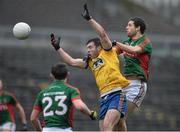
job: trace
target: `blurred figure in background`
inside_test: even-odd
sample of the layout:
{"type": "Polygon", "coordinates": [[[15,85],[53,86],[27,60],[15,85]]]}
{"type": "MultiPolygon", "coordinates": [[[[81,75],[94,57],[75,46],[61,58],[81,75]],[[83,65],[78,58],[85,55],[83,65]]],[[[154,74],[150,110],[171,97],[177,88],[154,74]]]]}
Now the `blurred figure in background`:
{"type": "Polygon", "coordinates": [[[22,128],[23,126],[22,130],[27,130],[27,123],[25,114],[24,110],[22,106],[15,96],[11,93],[3,90],[3,83],[1,79],[0,80],[0,131],[11,131],[11,132],[16,130],[16,126],[14,116],[14,112],[13,108],[14,106],[17,110],[21,119],[21,121],[23,125],[22,128]]]}
{"type": "Polygon", "coordinates": [[[53,78],[53,82],[46,88],[41,91],[38,95],[35,102],[34,107],[31,114],[31,121],[33,126],[35,130],[46,132],[50,131],[55,132],[55,131],[72,132],[73,110],[74,107],[91,118],[93,120],[97,119],[97,114],[95,111],[91,111],[87,106],[81,99],[80,95],[80,91],[76,88],[68,84],[67,81],[68,71],[65,64],[61,63],[52,66],[51,71],[51,77],[53,78]],[[42,128],[40,123],[39,118],[38,118],[41,112],[43,112],[44,121],[46,125],[42,128]]]}

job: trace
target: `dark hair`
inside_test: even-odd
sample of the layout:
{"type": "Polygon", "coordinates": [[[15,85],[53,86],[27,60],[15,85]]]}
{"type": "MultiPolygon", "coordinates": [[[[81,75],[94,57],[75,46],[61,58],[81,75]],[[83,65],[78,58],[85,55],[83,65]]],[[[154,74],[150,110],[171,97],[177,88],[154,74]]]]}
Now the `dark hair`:
{"type": "Polygon", "coordinates": [[[62,80],[66,78],[68,71],[66,66],[67,65],[63,63],[59,63],[54,65],[53,65],[51,69],[51,71],[52,75],[56,78],[54,79],[62,80]]]}
{"type": "Polygon", "coordinates": [[[101,46],[101,42],[99,38],[93,38],[89,40],[88,40],[86,44],[86,45],[90,43],[90,42],[94,42],[94,43],[96,47],[101,46]]]}
{"type": "Polygon", "coordinates": [[[140,30],[143,35],[146,29],[146,25],[144,20],[138,17],[133,17],[135,18],[131,18],[130,21],[133,21],[136,28],[140,26],[140,30]]]}

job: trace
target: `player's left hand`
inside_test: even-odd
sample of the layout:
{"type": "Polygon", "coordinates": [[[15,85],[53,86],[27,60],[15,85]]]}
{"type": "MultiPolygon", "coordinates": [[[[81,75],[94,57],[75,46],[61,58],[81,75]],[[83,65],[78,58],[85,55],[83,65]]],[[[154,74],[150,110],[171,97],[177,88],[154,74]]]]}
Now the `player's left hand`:
{"type": "Polygon", "coordinates": [[[93,120],[97,120],[97,112],[95,111],[91,111],[90,119],[91,118],[93,120]]]}
{"type": "Polygon", "coordinates": [[[112,46],[116,46],[117,45],[117,41],[115,40],[112,41],[112,46]]]}
{"type": "Polygon", "coordinates": [[[84,10],[82,14],[83,18],[87,20],[88,22],[92,17],[91,15],[90,17],[89,11],[87,7],[87,4],[84,4],[84,10]]]}

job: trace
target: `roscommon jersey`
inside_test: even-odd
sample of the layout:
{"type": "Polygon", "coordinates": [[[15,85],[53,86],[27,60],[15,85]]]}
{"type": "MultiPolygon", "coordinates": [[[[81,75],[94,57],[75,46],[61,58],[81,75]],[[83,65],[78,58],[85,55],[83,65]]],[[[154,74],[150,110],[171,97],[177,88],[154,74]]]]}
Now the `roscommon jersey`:
{"type": "Polygon", "coordinates": [[[49,128],[50,127],[54,127],[61,128],[65,129],[66,128],[72,127],[72,122],[73,110],[74,108],[72,102],[73,100],[81,98],[80,97],[80,93],[78,89],[73,87],[68,84],[67,84],[62,81],[57,80],[55,81],[54,81],[46,88],[39,93],[36,100],[34,105],[34,109],[41,111],[43,111],[43,115],[45,123],[45,127],[49,128]]]}
{"type": "Polygon", "coordinates": [[[0,97],[0,125],[1,125],[7,122],[15,122],[14,117],[13,107],[16,106],[17,102],[17,101],[16,97],[12,94],[8,92],[4,91],[3,91],[0,97]]]}
{"type": "Polygon", "coordinates": [[[116,51],[112,48],[111,50],[107,51],[106,51],[102,49],[100,52],[100,53],[97,58],[93,59],[89,59],[88,62],[88,66],[92,72],[95,78],[97,86],[98,86],[100,93],[100,95],[102,95],[110,91],[113,91],[113,89],[118,88],[123,88],[127,86],[128,86],[129,82],[128,81],[120,72],[119,61],[116,51]]]}

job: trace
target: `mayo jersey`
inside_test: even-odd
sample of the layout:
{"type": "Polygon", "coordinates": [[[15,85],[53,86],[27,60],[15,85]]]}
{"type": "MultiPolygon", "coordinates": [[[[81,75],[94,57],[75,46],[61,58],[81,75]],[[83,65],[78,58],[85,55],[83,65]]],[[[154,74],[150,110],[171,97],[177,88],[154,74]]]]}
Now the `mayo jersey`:
{"type": "Polygon", "coordinates": [[[13,107],[16,105],[17,101],[16,97],[12,94],[8,92],[4,91],[3,92],[0,96],[0,125],[1,125],[7,122],[14,122],[14,116],[13,107]]]}
{"type": "Polygon", "coordinates": [[[88,65],[94,76],[101,95],[102,95],[110,91],[113,91],[113,89],[118,88],[122,88],[126,87],[129,83],[128,80],[126,80],[124,76],[120,73],[120,69],[119,60],[115,50],[113,49],[106,51],[102,49],[98,57],[94,59],[89,59],[88,64],[88,65]]]}
{"type": "Polygon", "coordinates": [[[80,93],[78,89],[73,87],[68,84],[67,84],[62,81],[55,80],[51,85],[50,83],[49,87],[43,90],[39,93],[37,98],[35,102],[34,109],[41,111],[43,111],[43,115],[45,123],[45,127],[55,127],[64,129],[67,128],[72,127],[72,123],[73,111],[74,108],[72,102],[74,101],[72,100],[79,99],[80,97],[80,93]]]}
{"type": "Polygon", "coordinates": [[[147,81],[149,72],[149,67],[150,61],[152,50],[152,45],[149,39],[144,35],[138,39],[134,41],[130,39],[129,39],[126,41],[124,41],[124,44],[132,46],[137,46],[137,45],[141,47],[143,51],[143,53],[139,54],[132,54],[124,52],[125,63],[125,67],[124,74],[126,76],[136,76],[141,79],[145,81],[147,81]]]}

